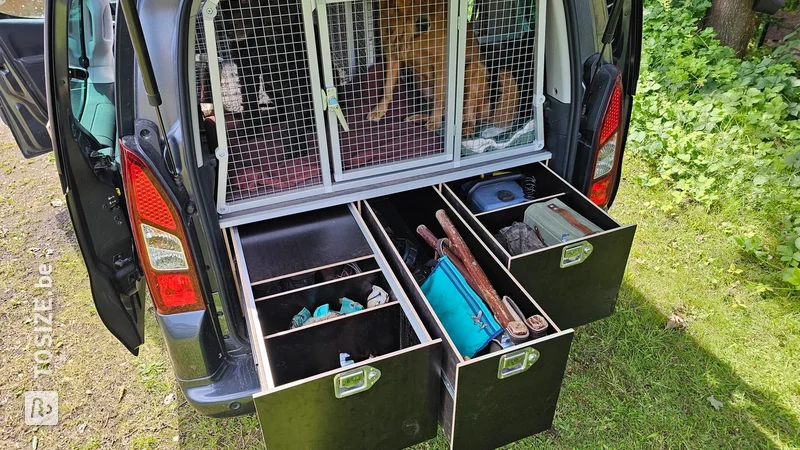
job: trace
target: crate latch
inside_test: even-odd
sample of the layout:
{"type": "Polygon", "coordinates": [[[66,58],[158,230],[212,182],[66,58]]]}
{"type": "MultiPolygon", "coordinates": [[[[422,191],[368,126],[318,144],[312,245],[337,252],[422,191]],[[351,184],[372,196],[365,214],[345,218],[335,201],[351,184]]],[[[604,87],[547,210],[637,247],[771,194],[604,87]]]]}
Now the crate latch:
{"type": "Polygon", "coordinates": [[[560,267],[563,268],[571,267],[582,263],[588,259],[593,250],[592,244],[587,241],[581,241],[581,242],[570,244],[563,247],[560,267]]]}
{"type": "Polygon", "coordinates": [[[336,88],[327,88],[323,93],[323,97],[325,100],[323,104],[323,109],[328,110],[334,113],[345,132],[350,132],[349,126],[344,115],[338,100],[336,88]]]}
{"type": "Polygon", "coordinates": [[[334,376],[334,391],[336,398],[342,398],[357,394],[368,390],[378,381],[381,375],[380,370],[370,366],[363,366],[340,373],[334,376]]]}
{"type": "Polygon", "coordinates": [[[528,370],[533,364],[537,362],[540,356],[540,352],[533,348],[529,347],[522,350],[505,354],[500,357],[498,371],[497,375],[498,379],[505,379],[524,372],[528,370]]]}

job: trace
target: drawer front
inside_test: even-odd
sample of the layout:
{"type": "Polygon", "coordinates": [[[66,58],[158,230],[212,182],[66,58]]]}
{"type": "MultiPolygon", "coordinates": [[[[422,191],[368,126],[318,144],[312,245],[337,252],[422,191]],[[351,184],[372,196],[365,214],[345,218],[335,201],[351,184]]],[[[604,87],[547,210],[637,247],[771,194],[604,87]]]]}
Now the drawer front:
{"type": "Polygon", "coordinates": [[[371,360],[363,364],[351,366],[310,379],[290,384],[254,396],[254,402],[267,448],[276,450],[357,449],[401,449],[432,438],[436,436],[439,387],[438,372],[433,368],[440,357],[439,340],[407,349],[397,354],[371,360]],[[374,383],[364,382],[375,369],[381,374],[374,383]]]}
{"type": "Polygon", "coordinates": [[[614,311],[635,232],[635,226],[630,226],[595,236],[555,246],[529,256],[511,259],[510,270],[528,292],[543,306],[554,321],[561,327],[577,327],[610,316],[614,311]],[[581,251],[586,242],[593,247],[588,259],[579,264],[567,267],[561,267],[565,260],[570,261],[569,251],[581,251]]]}
{"type": "Polygon", "coordinates": [[[571,332],[549,336],[545,340],[511,348],[502,353],[493,353],[484,358],[473,360],[459,366],[455,390],[453,428],[451,435],[451,445],[453,449],[492,449],[549,429],[552,423],[573,335],[571,332]],[[537,359],[528,367],[526,360],[537,359]]]}
{"type": "Polygon", "coordinates": [[[443,195],[503,263],[526,290],[547,312],[557,325],[563,328],[576,327],[607,317],[613,313],[636,229],[636,225],[622,226],[543,164],[538,163],[520,168],[523,173],[536,177],[536,200],[492,211],[476,214],[470,211],[460,193],[460,187],[464,180],[443,185],[443,195]],[[523,222],[526,209],[533,203],[553,199],[558,199],[603,230],[595,234],[524,254],[512,256],[493,236],[502,228],[515,222],[523,222]]]}
{"type": "Polygon", "coordinates": [[[440,420],[445,433],[450,440],[452,448],[475,449],[492,448],[510,443],[545,430],[551,426],[574,330],[562,330],[551,321],[548,336],[501,351],[470,359],[461,356],[391,241],[388,234],[376,216],[376,211],[386,218],[387,202],[397,208],[398,216],[408,220],[406,226],[413,230],[420,222],[438,233],[433,215],[439,209],[445,210],[495,288],[515,301],[526,317],[535,314],[549,315],[524,290],[466,223],[435,189],[422,189],[390,196],[385,199],[366,201],[362,209],[362,214],[413,304],[429,331],[443,341],[443,349],[441,374],[443,387],[440,420]],[[499,375],[501,360],[507,368],[499,375]],[[537,361],[530,365],[526,357],[532,357],[537,361]]]}
{"type": "Polygon", "coordinates": [[[253,398],[266,445],[270,449],[400,449],[436,437],[440,395],[439,366],[441,358],[441,340],[432,339],[416,314],[377,244],[354,207],[341,206],[295,216],[242,226],[231,230],[232,245],[251,342],[262,390],[253,398]],[[305,307],[311,312],[324,305],[334,308],[337,300],[346,297],[367,306],[366,295],[375,286],[381,287],[391,296],[389,301],[320,322],[291,327],[295,315],[305,307]],[[358,263],[357,273],[319,280],[317,276],[331,268],[358,263]],[[350,365],[341,368],[342,360],[351,361],[350,365]]]}

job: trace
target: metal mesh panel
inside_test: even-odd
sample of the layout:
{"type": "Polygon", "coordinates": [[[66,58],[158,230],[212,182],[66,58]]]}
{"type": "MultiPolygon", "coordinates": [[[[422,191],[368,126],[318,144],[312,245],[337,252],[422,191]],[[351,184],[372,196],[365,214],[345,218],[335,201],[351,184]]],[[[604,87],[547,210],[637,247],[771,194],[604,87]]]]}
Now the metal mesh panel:
{"type": "Polygon", "coordinates": [[[462,134],[462,155],[468,155],[506,149],[536,141],[535,118],[535,105],[536,97],[534,80],[535,68],[534,60],[535,44],[533,31],[535,11],[533,0],[475,0],[468,5],[468,23],[462,134]]]}
{"type": "MultiPolygon", "coordinates": [[[[322,179],[308,61],[301,2],[280,0],[228,0],[219,2],[219,11],[215,20],[216,40],[220,60],[221,86],[210,86],[221,91],[228,139],[228,180],[226,201],[230,202],[291,191],[322,184],[322,179]]],[[[224,114],[217,111],[214,116],[221,121],[224,114]]],[[[199,52],[205,46],[198,45],[199,52]]],[[[201,86],[201,95],[205,93],[201,86]]]]}
{"type": "MultiPolygon", "coordinates": [[[[237,68],[231,60],[230,49],[221,28],[223,22],[222,17],[218,15],[216,21],[218,38],[217,42],[218,58],[222,75],[222,83],[219,89],[222,94],[224,109],[230,112],[242,112],[242,105],[239,82],[236,72],[237,68]]],[[[212,111],[211,83],[208,66],[208,53],[205,34],[203,28],[202,6],[196,18],[196,45],[195,49],[196,75],[196,83],[198,99],[203,108],[212,111]]]]}
{"type": "Polygon", "coordinates": [[[371,31],[372,24],[368,24],[369,17],[367,12],[371,10],[370,0],[327,4],[327,13],[329,33],[335,84],[340,87],[352,82],[357,75],[365,73],[374,62],[374,58],[370,58],[373,50],[370,46],[374,45],[367,32],[367,26],[371,31]]]}
{"type": "MultiPolygon", "coordinates": [[[[219,202],[241,209],[253,204],[233,205],[238,201],[294,192],[330,182],[327,158],[320,150],[330,145],[335,183],[363,178],[361,186],[370,185],[369,177],[390,173],[419,168],[418,173],[435,170],[453,160],[483,154],[491,160],[499,150],[518,149],[511,155],[523,155],[536,142],[535,150],[541,149],[540,93],[534,54],[542,49],[534,41],[535,0],[466,0],[461,13],[450,10],[460,5],[449,0],[346,0],[328,3],[315,11],[313,30],[305,30],[301,0],[220,0],[214,24],[220,82],[212,84],[208,69],[210,64],[202,12],[198,15],[196,57],[197,94],[204,115],[224,119],[228,145],[227,160],[227,181],[217,195],[219,202]],[[327,124],[317,124],[312,89],[312,76],[319,77],[330,105],[327,124]],[[306,31],[316,35],[320,60],[308,61],[306,31]],[[214,111],[213,93],[220,94],[222,111],[214,111]],[[327,128],[327,142],[318,142],[319,127],[327,128]],[[459,15],[468,25],[461,33],[456,30],[459,15]],[[337,117],[333,95],[337,95],[342,117],[337,117]]],[[[280,202],[320,192],[310,191],[272,198],[266,202],[280,202]]],[[[472,158],[475,164],[487,158],[472,158]]]]}
{"type": "Polygon", "coordinates": [[[201,9],[196,16],[195,39],[195,70],[196,92],[198,102],[202,104],[211,102],[210,89],[210,79],[208,71],[208,56],[203,27],[203,15],[201,9]]]}
{"type": "Polygon", "coordinates": [[[354,31],[354,51],[356,68],[359,73],[364,72],[368,66],[374,64],[374,50],[372,47],[374,43],[371,36],[372,26],[371,7],[371,0],[363,0],[365,1],[353,3],[354,31]]]}
{"type": "Polygon", "coordinates": [[[452,3],[445,0],[415,0],[390,6],[386,1],[374,3],[381,6],[374,12],[375,19],[368,23],[370,6],[358,1],[328,6],[329,39],[331,43],[332,67],[337,68],[356,66],[357,71],[362,67],[360,61],[370,62],[370,26],[375,26],[374,35],[379,41],[380,58],[339,91],[339,97],[350,131],[339,130],[339,141],[333,143],[334,151],[338,151],[343,171],[380,166],[391,172],[390,165],[435,155],[444,155],[446,151],[444,135],[448,88],[448,4],[452,3]]]}
{"type": "Polygon", "coordinates": [[[345,3],[329,4],[328,11],[330,40],[330,44],[334,63],[334,74],[338,85],[347,84],[352,78],[353,73],[352,66],[352,62],[349,56],[350,53],[349,48],[353,47],[354,43],[348,41],[348,23],[347,12],[345,3]]]}

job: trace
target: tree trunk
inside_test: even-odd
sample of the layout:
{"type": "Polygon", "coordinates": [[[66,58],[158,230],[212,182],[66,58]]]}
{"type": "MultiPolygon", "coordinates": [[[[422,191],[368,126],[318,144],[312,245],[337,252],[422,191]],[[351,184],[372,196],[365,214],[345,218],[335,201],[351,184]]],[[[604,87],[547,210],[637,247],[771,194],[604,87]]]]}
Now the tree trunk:
{"type": "Polygon", "coordinates": [[[713,28],[718,38],[722,44],[731,48],[735,51],[737,57],[741,58],[745,56],[748,44],[754,35],[756,24],[755,14],[752,8],[753,0],[712,0],[712,4],[707,14],[705,24],[713,28]]]}

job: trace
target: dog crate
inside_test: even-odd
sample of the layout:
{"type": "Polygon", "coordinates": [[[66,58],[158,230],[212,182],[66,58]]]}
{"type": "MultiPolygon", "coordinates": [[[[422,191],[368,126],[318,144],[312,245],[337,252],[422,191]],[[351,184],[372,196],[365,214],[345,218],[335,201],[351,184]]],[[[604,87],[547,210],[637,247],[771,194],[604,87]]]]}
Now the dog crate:
{"type": "Polygon", "coordinates": [[[195,65],[198,100],[206,115],[213,116],[213,141],[218,164],[217,207],[223,218],[258,211],[262,219],[361,199],[380,193],[402,190],[549,159],[543,140],[543,55],[546,0],[305,0],[203,0],[198,13],[195,65]]]}

